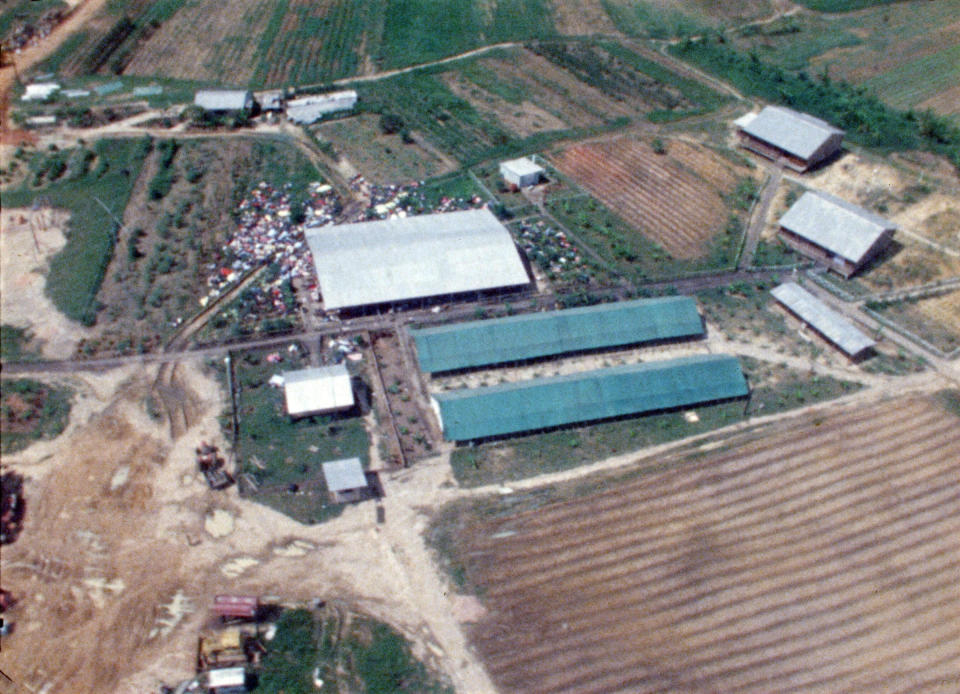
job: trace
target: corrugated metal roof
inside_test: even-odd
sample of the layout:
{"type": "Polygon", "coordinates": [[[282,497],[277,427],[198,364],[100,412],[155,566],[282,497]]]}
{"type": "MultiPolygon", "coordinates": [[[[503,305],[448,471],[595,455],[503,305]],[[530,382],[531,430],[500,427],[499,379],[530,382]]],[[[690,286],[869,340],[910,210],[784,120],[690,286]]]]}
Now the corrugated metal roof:
{"type": "Polygon", "coordinates": [[[449,325],[410,331],[417,347],[421,368],[427,372],[440,372],[586,350],[645,342],[703,335],[703,325],[694,299],[678,296],[630,301],[580,308],[538,313],[449,325]]]}
{"type": "Polygon", "coordinates": [[[287,104],[287,115],[289,119],[297,123],[306,124],[312,123],[324,115],[338,111],[351,109],[355,106],[358,96],[356,90],[343,90],[345,91],[333,92],[290,100],[287,104]]]}
{"type": "Polygon", "coordinates": [[[294,416],[311,413],[334,411],[351,407],[355,403],[349,374],[344,364],[337,365],[311,368],[283,373],[285,398],[288,415],[294,416]]]}
{"type": "Polygon", "coordinates": [[[505,172],[509,172],[517,177],[521,177],[533,174],[542,174],[544,169],[526,157],[516,159],[503,162],[500,165],[501,175],[505,172]]]}
{"type": "Polygon", "coordinates": [[[330,491],[337,492],[354,489],[365,488],[367,484],[360,458],[349,458],[340,460],[324,462],[322,467],[327,487],[330,491]]]}
{"type": "Polygon", "coordinates": [[[806,159],[813,155],[832,135],[843,135],[843,131],[818,118],[779,106],[767,106],[754,118],[745,124],[742,129],[751,136],[772,144],[781,149],[802,159],[806,159]]]}
{"type": "Polygon", "coordinates": [[[488,209],[479,209],[331,226],[306,231],[306,238],[312,252],[325,307],[335,309],[406,300],[410,299],[528,284],[530,280],[510,234],[488,209]]]}
{"type": "Polygon", "coordinates": [[[832,309],[819,299],[795,283],[783,283],[771,291],[772,295],[781,303],[850,356],[855,356],[864,350],[874,346],[875,342],[859,330],[841,314],[832,309]]]}
{"type": "Polygon", "coordinates": [[[207,672],[208,684],[207,686],[213,689],[220,688],[244,686],[246,679],[245,671],[243,667],[235,667],[231,668],[223,668],[211,670],[207,672]]]}
{"type": "Polygon", "coordinates": [[[252,97],[250,91],[238,90],[201,90],[196,92],[194,104],[206,110],[215,111],[242,110],[251,107],[252,97]]]}
{"type": "Polygon", "coordinates": [[[445,438],[454,441],[469,440],[689,405],[743,396],[749,391],[737,358],[725,355],[696,355],[671,360],[622,366],[557,377],[435,394],[434,399],[439,409],[445,438]]]}
{"type": "Polygon", "coordinates": [[[778,222],[782,227],[851,262],[859,263],[886,231],[896,229],[893,223],[863,208],[824,192],[808,191],[802,195],[778,222]]]}

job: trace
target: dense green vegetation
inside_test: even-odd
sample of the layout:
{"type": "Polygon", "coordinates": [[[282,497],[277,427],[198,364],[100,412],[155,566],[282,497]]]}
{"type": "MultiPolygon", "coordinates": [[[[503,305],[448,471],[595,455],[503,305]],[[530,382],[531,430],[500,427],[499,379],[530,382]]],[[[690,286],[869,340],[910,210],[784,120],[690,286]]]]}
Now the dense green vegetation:
{"type": "Polygon", "coordinates": [[[549,3],[542,0],[497,0],[490,9],[477,2],[465,3],[456,0],[388,0],[379,64],[386,68],[402,67],[430,61],[461,53],[488,44],[548,37],[555,35],[549,3]]]}
{"type": "Polygon", "coordinates": [[[329,609],[316,619],[310,611],[299,609],[285,612],[278,621],[276,634],[268,646],[256,691],[265,694],[308,694],[317,691],[313,684],[313,674],[315,670],[323,683],[324,690],[362,692],[369,694],[392,694],[403,692],[422,694],[452,694],[452,688],[440,682],[413,655],[409,644],[402,635],[384,623],[359,615],[351,615],[349,620],[329,609]]]}
{"type": "Polygon", "coordinates": [[[687,40],[670,48],[672,53],[731,82],[742,91],[816,115],[846,130],[848,139],[863,145],[894,150],[923,149],[947,156],[954,165],[960,168],[960,128],[931,112],[897,111],[887,106],[863,87],[857,87],[823,77],[813,78],[802,72],[796,73],[762,62],[756,53],[746,54],[731,48],[717,37],[695,40],[687,40]]]}
{"type": "Polygon", "coordinates": [[[17,361],[34,356],[27,351],[27,345],[31,338],[25,329],[5,324],[0,326],[0,357],[5,361],[17,361]]]}
{"type": "Polygon", "coordinates": [[[849,12],[879,5],[890,4],[896,2],[902,2],[905,0],[797,0],[799,4],[803,5],[810,9],[817,11],[831,13],[840,13],[849,12]]]}
{"type": "Polygon", "coordinates": [[[30,206],[39,195],[45,196],[53,207],[68,209],[71,214],[66,232],[67,242],[63,250],[52,258],[47,278],[46,291],[56,306],[70,318],[88,325],[95,324],[99,308],[96,297],[113,253],[118,225],[143,162],[150,150],[145,151],[142,142],[127,139],[98,141],[93,147],[95,165],[88,169],[92,159],[74,150],[40,155],[30,167],[36,172],[42,171],[40,188],[33,188],[27,183],[14,190],[4,192],[4,206],[30,206]],[[76,162],[86,162],[74,169],[50,162],[69,160],[76,155],[76,162]]]}
{"type": "Polygon", "coordinates": [[[0,450],[4,453],[12,453],[23,449],[36,440],[55,438],[65,429],[69,419],[71,390],[55,387],[33,380],[21,379],[3,381],[0,403],[0,450]]]}

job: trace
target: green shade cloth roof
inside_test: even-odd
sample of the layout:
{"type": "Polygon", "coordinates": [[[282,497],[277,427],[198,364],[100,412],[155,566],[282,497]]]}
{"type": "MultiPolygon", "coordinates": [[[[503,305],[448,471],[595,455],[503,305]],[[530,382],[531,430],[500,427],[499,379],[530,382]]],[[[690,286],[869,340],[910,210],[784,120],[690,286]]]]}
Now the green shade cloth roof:
{"type": "Polygon", "coordinates": [[[703,335],[703,327],[695,301],[689,297],[679,296],[621,302],[589,307],[537,313],[448,325],[411,331],[423,371],[431,373],[455,370],[573,352],[654,341],[703,335]]]}
{"type": "Polygon", "coordinates": [[[621,366],[562,376],[482,388],[457,390],[433,395],[441,417],[445,439],[453,441],[463,441],[684,406],[744,396],[749,392],[737,358],[726,355],[695,355],[670,360],[621,366]]]}

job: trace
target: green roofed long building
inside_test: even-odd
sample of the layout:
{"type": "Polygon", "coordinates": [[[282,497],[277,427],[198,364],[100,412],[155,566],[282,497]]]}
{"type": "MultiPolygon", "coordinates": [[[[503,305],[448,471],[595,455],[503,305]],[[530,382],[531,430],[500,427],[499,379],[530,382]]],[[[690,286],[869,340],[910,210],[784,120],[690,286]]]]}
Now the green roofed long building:
{"type": "Polygon", "coordinates": [[[434,394],[433,401],[445,438],[451,441],[468,441],[615,417],[687,406],[742,397],[748,394],[748,387],[737,358],[726,355],[696,355],[669,360],[621,366],[556,377],[434,394]]]}
{"type": "Polygon", "coordinates": [[[695,301],[689,297],[676,296],[614,303],[588,307],[530,314],[411,330],[422,370],[429,373],[444,372],[582,351],[650,342],[703,336],[704,329],[695,301]]]}

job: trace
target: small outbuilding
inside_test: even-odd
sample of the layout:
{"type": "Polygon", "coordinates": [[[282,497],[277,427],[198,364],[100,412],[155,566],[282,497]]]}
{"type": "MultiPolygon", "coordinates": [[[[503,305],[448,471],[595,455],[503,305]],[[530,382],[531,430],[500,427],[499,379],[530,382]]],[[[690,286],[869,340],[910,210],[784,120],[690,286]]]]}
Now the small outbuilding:
{"type": "Polygon", "coordinates": [[[287,414],[292,417],[301,417],[340,411],[354,407],[355,401],[350,376],[345,365],[341,363],[336,365],[310,368],[282,373],[287,414]]]}
{"type": "Polygon", "coordinates": [[[863,208],[824,192],[808,191],[799,198],[779,221],[780,235],[785,243],[806,256],[824,264],[844,277],[849,278],[886,248],[892,239],[896,226],[891,222],[863,208]]]}
{"type": "Polygon", "coordinates": [[[818,298],[795,283],[783,283],[771,291],[774,298],[792,314],[809,326],[820,335],[847,355],[852,360],[859,359],[875,346],[875,342],[857,328],[841,314],[833,310],[818,298]]]}
{"type": "Polygon", "coordinates": [[[786,166],[799,172],[803,172],[834,155],[841,147],[845,132],[820,119],[781,106],[767,106],[757,114],[750,113],[735,121],[741,145],[746,148],[772,160],[781,162],[786,166]]]}
{"type": "Polygon", "coordinates": [[[50,82],[48,83],[35,83],[27,85],[21,100],[26,101],[36,100],[41,101],[48,99],[62,87],[57,83],[50,82]]]}
{"type": "Polygon", "coordinates": [[[543,168],[536,164],[529,158],[524,157],[500,163],[500,171],[501,175],[508,184],[521,188],[527,187],[538,184],[545,172],[543,168]]]}
{"type": "Polygon", "coordinates": [[[344,503],[362,500],[369,491],[368,482],[359,457],[339,460],[324,462],[322,468],[327,488],[334,503],[344,503]]]}
{"type": "Polygon", "coordinates": [[[238,90],[200,90],[195,93],[194,104],[207,112],[224,113],[234,111],[252,110],[254,103],[253,96],[250,91],[238,90]]]}
{"type": "Polygon", "coordinates": [[[287,102],[287,116],[289,120],[299,124],[310,124],[328,114],[353,109],[357,102],[359,96],[355,90],[345,90],[341,91],[293,99],[287,102]]]}
{"type": "Polygon", "coordinates": [[[246,673],[244,667],[232,667],[226,668],[213,669],[203,674],[207,691],[211,694],[241,694],[248,691],[246,684],[246,673]]]}

